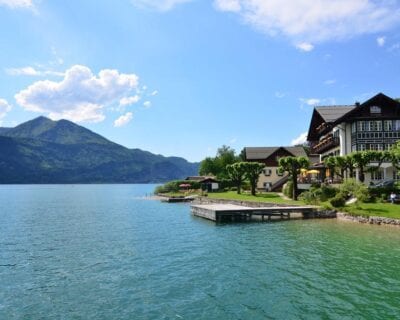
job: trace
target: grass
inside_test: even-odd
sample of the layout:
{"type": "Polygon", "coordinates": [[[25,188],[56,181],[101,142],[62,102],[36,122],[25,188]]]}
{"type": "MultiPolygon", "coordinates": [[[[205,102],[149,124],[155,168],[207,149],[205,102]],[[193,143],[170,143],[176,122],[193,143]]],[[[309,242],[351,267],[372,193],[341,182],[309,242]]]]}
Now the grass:
{"type": "Polygon", "coordinates": [[[362,203],[358,204],[349,205],[341,209],[341,211],[344,211],[352,215],[369,216],[376,216],[396,219],[400,219],[400,205],[396,204],[384,203],[362,203]]]}
{"type": "Polygon", "coordinates": [[[230,191],[226,192],[218,192],[208,193],[208,197],[214,199],[222,199],[233,200],[246,201],[261,202],[270,203],[298,205],[304,205],[304,202],[300,201],[288,200],[283,198],[277,193],[270,192],[264,193],[259,193],[255,196],[246,193],[238,194],[234,191],[230,191]]]}

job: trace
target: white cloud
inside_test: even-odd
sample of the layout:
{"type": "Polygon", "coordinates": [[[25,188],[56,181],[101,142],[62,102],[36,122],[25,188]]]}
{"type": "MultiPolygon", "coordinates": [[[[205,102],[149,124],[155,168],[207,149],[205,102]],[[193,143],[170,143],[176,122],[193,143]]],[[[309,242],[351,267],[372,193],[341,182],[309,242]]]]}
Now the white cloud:
{"type": "Polygon", "coordinates": [[[161,11],[167,11],[175,7],[176,5],[186,3],[191,1],[193,0],[132,0],[133,4],[139,7],[147,7],[153,9],[155,9],[161,11]]]}
{"type": "Polygon", "coordinates": [[[328,85],[332,85],[336,83],[336,79],[329,79],[323,82],[325,83],[323,84],[328,85]]]}
{"type": "MultiPolygon", "coordinates": [[[[282,35],[287,37],[296,44],[304,42],[311,43],[350,38],[359,35],[380,32],[389,29],[400,22],[400,10],[396,1],[354,0],[256,0],[219,1],[215,0],[215,4],[219,10],[223,10],[223,6],[217,6],[219,2],[226,3],[233,2],[235,9],[246,22],[267,35],[273,36],[282,35]]],[[[231,7],[227,5],[225,11],[232,11],[231,7]]]]}
{"type": "Polygon", "coordinates": [[[63,79],[59,82],[47,80],[38,81],[16,94],[15,98],[18,104],[28,111],[44,113],[53,119],[65,118],[77,122],[98,122],[105,119],[103,112],[104,107],[113,103],[118,102],[123,98],[131,96],[132,92],[136,90],[138,85],[138,77],[134,74],[121,74],[117,70],[105,69],[100,71],[96,76],[87,66],[75,65],[66,71],[63,79]]]}
{"type": "Polygon", "coordinates": [[[285,97],[287,94],[286,93],[277,91],[276,93],[275,91],[275,97],[280,99],[285,97]]]}
{"type": "Polygon", "coordinates": [[[119,102],[120,106],[126,106],[131,105],[137,103],[140,99],[141,98],[137,95],[134,96],[126,97],[121,98],[119,102]]]}
{"type": "Polygon", "coordinates": [[[149,101],[145,101],[143,104],[144,107],[146,108],[150,108],[152,105],[153,104],[149,101]]]}
{"type": "Polygon", "coordinates": [[[33,68],[35,67],[28,66],[27,67],[15,68],[8,68],[6,69],[6,73],[13,76],[45,76],[49,75],[58,76],[63,76],[64,74],[65,73],[49,70],[40,70],[33,68]]]}
{"type": "Polygon", "coordinates": [[[301,42],[303,43],[298,43],[296,46],[296,48],[300,50],[305,52],[309,52],[313,50],[315,46],[310,43],[306,42],[301,42]]]}
{"type": "Polygon", "coordinates": [[[6,73],[10,75],[17,76],[22,75],[33,76],[37,76],[41,73],[32,67],[28,66],[29,67],[14,68],[10,68],[6,69],[6,73]]]}
{"type": "Polygon", "coordinates": [[[34,7],[32,0],[0,0],[0,6],[6,6],[13,9],[24,8],[33,9],[34,7]]]}
{"type": "Polygon", "coordinates": [[[158,90],[154,90],[151,94],[151,96],[156,96],[158,94],[158,90]]]}
{"type": "Polygon", "coordinates": [[[237,142],[237,138],[233,138],[231,139],[230,139],[229,143],[231,144],[235,144],[237,142]]]}
{"type": "Polygon", "coordinates": [[[114,127],[119,127],[123,126],[127,124],[131,121],[133,117],[133,113],[131,112],[127,112],[126,114],[121,116],[117,119],[114,122],[114,127]]]}
{"type": "Polygon", "coordinates": [[[233,12],[240,12],[242,8],[239,0],[215,0],[214,3],[214,5],[217,10],[233,12]]]}
{"type": "Polygon", "coordinates": [[[300,145],[304,144],[307,140],[307,135],[308,133],[306,132],[301,133],[298,137],[297,137],[291,141],[291,145],[293,146],[294,145],[300,145]]]}
{"type": "Polygon", "coordinates": [[[303,100],[303,102],[310,106],[314,106],[320,103],[321,101],[320,99],[314,98],[309,98],[311,99],[307,99],[303,100]]]}
{"type": "Polygon", "coordinates": [[[381,36],[383,37],[379,37],[375,40],[377,41],[377,45],[380,47],[383,47],[384,46],[386,41],[386,37],[381,36]]]}
{"type": "Polygon", "coordinates": [[[12,107],[5,99],[1,99],[0,97],[0,119],[3,119],[10,110],[11,112],[12,107]]]}

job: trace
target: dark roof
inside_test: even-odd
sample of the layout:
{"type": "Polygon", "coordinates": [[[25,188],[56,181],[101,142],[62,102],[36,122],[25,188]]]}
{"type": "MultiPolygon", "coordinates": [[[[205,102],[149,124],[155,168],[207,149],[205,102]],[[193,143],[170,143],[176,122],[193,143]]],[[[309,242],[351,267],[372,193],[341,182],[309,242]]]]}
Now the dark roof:
{"type": "Polygon", "coordinates": [[[357,106],[353,105],[338,105],[336,106],[319,106],[315,108],[315,109],[327,123],[331,122],[335,122],[335,121],[354,109],[357,106]]]}
{"type": "Polygon", "coordinates": [[[296,157],[302,156],[307,157],[307,155],[303,147],[299,146],[301,147],[247,147],[245,148],[246,154],[246,159],[251,160],[259,160],[268,158],[270,156],[280,148],[284,149],[291,154],[296,157]]]}

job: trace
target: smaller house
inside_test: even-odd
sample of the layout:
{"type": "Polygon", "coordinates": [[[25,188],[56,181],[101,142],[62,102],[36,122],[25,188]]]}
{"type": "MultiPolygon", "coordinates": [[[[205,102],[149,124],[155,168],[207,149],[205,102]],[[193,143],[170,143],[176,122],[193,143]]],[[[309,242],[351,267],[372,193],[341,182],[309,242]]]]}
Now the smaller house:
{"type": "Polygon", "coordinates": [[[257,186],[257,189],[271,191],[276,191],[281,190],[283,186],[288,180],[288,174],[279,172],[279,159],[285,157],[291,156],[292,157],[304,157],[309,158],[311,163],[319,162],[319,156],[312,156],[308,157],[303,147],[299,146],[284,147],[245,147],[245,153],[246,161],[263,163],[265,166],[262,173],[260,174],[257,186]]]}
{"type": "Polygon", "coordinates": [[[219,184],[215,177],[213,176],[190,176],[185,179],[185,180],[196,181],[200,183],[202,188],[202,190],[206,191],[211,192],[215,191],[219,189],[219,184]]]}

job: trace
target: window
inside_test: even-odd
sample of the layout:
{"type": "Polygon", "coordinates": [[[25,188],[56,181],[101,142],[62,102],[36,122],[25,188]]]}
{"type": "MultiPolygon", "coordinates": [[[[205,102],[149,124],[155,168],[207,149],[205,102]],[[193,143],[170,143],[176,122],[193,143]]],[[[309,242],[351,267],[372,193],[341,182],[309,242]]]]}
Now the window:
{"type": "Polygon", "coordinates": [[[358,151],[365,151],[366,149],[366,145],[364,144],[359,144],[357,147],[358,151]]]}
{"type": "Polygon", "coordinates": [[[370,109],[370,113],[373,114],[380,114],[381,112],[381,108],[378,106],[371,106],[370,109]]]}
{"type": "Polygon", "coordinates": [[[365,121],[358,121],[357,123],[358,131],[365,131],[366,127],[365,129],[365,121]]]}
{"type": "Polygon", "coordinates": [[[392,148],[393,144],[388,143],[390,144],[385,144],[384,150],[390,150],[392,148]]]}
{"type": "Polygon", "coordinates": [[[382,180],[383,178],[383,173],[382,169],[377,169],[379,170],[373,171],[371,173],[371,180],[382,180]]]}
{"type": "Polygon", "coordinates": [[[356,128],[357,130],[356,123],[357,122],[353,122],[351,125],[351,131],[352,133],[356,133],[356,128]]]}
{"type": "Polygon", "coordinates": [[[366,149],[371,150],[375,150],[379,151],[383,150],[383,144],[369,144],[369,147],[366,149]]]}
{"type": "Polygon", "coordinates": [[[273,183],[268,182],[264,182],[263,185],[266,190],[269,190],[271,188],[272,184],[273,183]]]}
{"type": "Polygon", "coordinates": [[[382,129],[382,125],[381,121],[367,121],[367,131],[381,131],[382,129]]]}
{"type": "Polygon", "coordinates": [[[351,151],[353,152],[357,151],[357,145],[352,145],[352,149],[351,147],[352,150],[351,151]]]}
{"type": "Polygon", "coordinates": [[[263,172],[265,176],[270,176],[271,174],[271,169],[264,169],[263,172]]]}
{"type": "Polygon", "coordinates": [[[393,120],[385,120],[384,123],[384,131],[391,131],[393,130],[392,121],[393,120]]]}
{"type": "Polygon", "coordinates": [[[400,131],[400,120],[394,120],[393,123],[393,128],[394,126],[393,130],[396,131],[400,131]]]}

